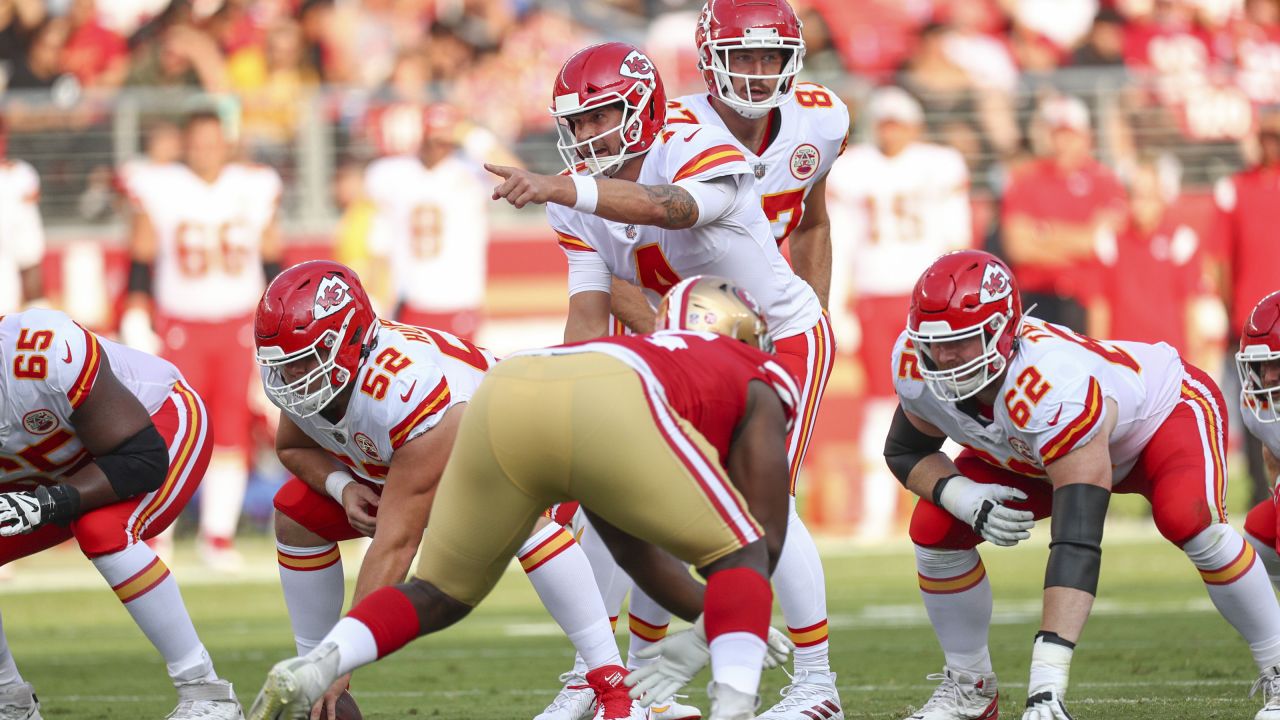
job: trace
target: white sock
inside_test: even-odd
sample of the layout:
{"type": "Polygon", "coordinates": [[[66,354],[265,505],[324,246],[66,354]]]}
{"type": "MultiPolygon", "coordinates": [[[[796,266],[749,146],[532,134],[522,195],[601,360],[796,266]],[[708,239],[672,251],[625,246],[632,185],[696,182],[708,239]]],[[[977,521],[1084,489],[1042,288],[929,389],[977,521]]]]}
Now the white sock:
{"type": "Polygon", "coordinates": [[[248,470],[241,451],[215,447],[207,470],[201,484],[201,495],[199,511],[199,523],[201,535],[208,538],[230,539],[235,535],[243,503],[248,477],[248,470]]]}
{"type": "Polygon", "coordinates": [[[321,642],[333,642],[338,645],[339,657],[338,676],[342,676],[362,666],[372,663],[378,659],[378,650],[376,641],[370,629],[362,622],[350,617],[344,617],[339,620],[321,642]]]}
{"type": "Polygon", "coordinates": [[[1248,644],[1260,671],[1280,663],[1280,604],[1253,547],[1245,541],[1235,529],[1223,523],[1212,524],[1185,544],[1183,550],[1200,571],[1211,599],[1223,617],[1235,628],[1248,644]]]}
{"type": "Polygon", "coordinates": [[[615,637],[598,588],[592,580],[592,569],[587,557],[570,532],[558,524],[551,523],[532,535],[519,550],[517,557],[544,605],[571,641],[590,669],[608,665],[620,665],[621,661],[615,637]]]}
{"type": "Polygon", "coordinates": [[[7,638],[3,631],[3,627],[2,618],[0,618],[0,687],[19,684],[24,682],[18,670],[7,643],[7,638]]]}
{"type": "Polygon", "coordinates": [[[747,632],[730,632],[718,636],[710,641],[712,679],[717,683],[727,685],[743,693],[753,696],[758,693],[759,685],[766,648],[764,640],[757,635],[747,632]]]}
{"type": "Polygon", "coordinates": [[[589,562],[598,588],[603,599],[606,613],[616,622],[623,601],[632,585],[631,580],[616,562],[608,548],[586,518],[583,512],[580,508],[573,518],[572,530],[576,534],[578,543],[589,562]]]}
{"type": "Polygon", "coordinates": [[[167,568],[147,545],[139,542],[121,551],[91,559],[94,566],[110,585],[141,630],[161,654],[175,683],[217,679],[212,663],[197,635],[183,601],[177,584],[167,568]]]}
{"type": "Polygon", "coordinates": [[[339,549],[335,542],[319,547],[298,547],[286,545],[277,541],[277,556],[280,581],[294,636],[297,653],[300,657],[315,648],[340,617],[345,595],[344,572],[339,549]]]}
{"type": "Polygon", "coordinates": [[[1266,572],[1274,588],[1280,589],[1280,556],[1271,545],[1246,532],[1244,537],[1254,549],[1258,557],[1262,562],[1266,572]]]}
{"type": "Polygon", "coordinates": [[[804,669],[812,675],[830,675],[825,578],[820,557],[814,541],[796,512],[794,496],[790,500],[790,512],[783,549],[772,577],[773,586],[789,631],[796,646],[794,654],[794,666],[797,673],[804,669]]]}
{"type": "Polygon", "coordinates": [[[915,551],[919,585],[927,613],[943,651],[946,665],[950,668],[976,674],[992,673],[988,642],[992,610],[992,591],[977,549],[951,550],[925,548],[917,545],[915,551]]]}
{"type": "Polygon", "coordinates": [[[627,669],[634,670],[654,662],[657,658],[645,659],[636,657],[637,653],[666,637],[672,614],[651,598],[640,587],[633,587],[629,605],[629,636],[627,669]]]}

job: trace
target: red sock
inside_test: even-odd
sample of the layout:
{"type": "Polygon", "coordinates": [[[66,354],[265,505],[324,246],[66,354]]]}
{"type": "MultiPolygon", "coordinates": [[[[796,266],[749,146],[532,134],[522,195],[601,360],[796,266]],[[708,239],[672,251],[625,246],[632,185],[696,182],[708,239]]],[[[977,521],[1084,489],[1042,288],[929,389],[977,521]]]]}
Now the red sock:
{"type": "Polygon", "coordinates": [[[772,594],[769,582],[756,571],[746,568],[732,568],[715,573],[708,580],[704,598],[704,625],[708,643],[720,635],[735,632],[746,632],[766,641],[772,608],[772,594]]]}
{"type": "Polygon", "coordinates": [[[418,637],[420,633],[420,625],[417,612],[409,598],[396,587],[388,586],[377,590],[367,596],[350,611],[347,615],[368,627],[376,642],[379,659],[399,649],[418,637]]]}

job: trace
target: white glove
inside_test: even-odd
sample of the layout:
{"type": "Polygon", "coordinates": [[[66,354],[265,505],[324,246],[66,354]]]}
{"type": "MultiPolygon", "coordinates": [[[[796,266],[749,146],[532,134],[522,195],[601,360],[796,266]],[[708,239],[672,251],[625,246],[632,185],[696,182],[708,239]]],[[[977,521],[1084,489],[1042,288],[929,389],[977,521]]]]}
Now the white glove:
{"type": "Polygon", "coordinates": [[[122,314],[120,322],[120,338],[122,343],[136,350],[151,354],[157,354],[161,345],[159,336],[154,332],[150,315],[143,307],[131,307],[122,314]]]}
{"type": "Polygon", "coordinates": [[[16,492],[0,493],[0,537],[9,537],[29,533],[44,523],[42,507],[41,503],[33,492],[16,492]]]}
{"type": "Polygon", "coordinates": [[[952,515],[968,524],[985,540],[1001,546],[1012,546],[1030,537],[1029,531],[1034,525],[1034,515],[1031,511],[1011,509],[1003,504],[1009,501],[1027,501],[1027,495],[1018,489],[1002,485],[977,483],[963,476],[957,475],[951,477],[943,488],[940,497],[941,505],[952,515]]]}
{"type": "Polygon", "coordinates": [[[637,652],[637,658],[658,658],[656,661],[629,673],[623,683],[632,688],[629,693],[631,698],[639,701],[642,707],[647,707],[656,702],[670,697],[687,684],[711,659],[701,615],[691,628],[668,635],[658,642],[637,652]]]}
{"type": "Polygon", "coordinates": [[[1047,690],[1034,694],[1028,698],[1022,720],[1074,720],[1068,712],[1061,697],[1054,690],[1047,690]]]}
{"type": "Polygon", "coordinates": [[[767,649],[763,665],[764,669],[772,669],[783,666],[786,664],[795,646],[791,639],[784,633],[771,626],[768,631],[766,650],[767,649]]]}

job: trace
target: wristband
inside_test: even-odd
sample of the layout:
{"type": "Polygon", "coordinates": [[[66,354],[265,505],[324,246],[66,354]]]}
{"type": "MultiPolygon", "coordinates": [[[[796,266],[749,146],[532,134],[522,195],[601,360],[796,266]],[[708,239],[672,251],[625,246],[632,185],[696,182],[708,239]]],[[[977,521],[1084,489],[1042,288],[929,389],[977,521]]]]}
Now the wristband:
{"type": "Polygon", "coordinates": [[[341,504],[344,489],[355,480],[351,475],[344,471],[333,471],[325,478],[325,488],[327,493],[336,501],[341,504]]]}
{"type": "Polygon", "coordinates": [[[594,213],[597,207],[598,195],[598,187],[596,179],[592,176],[580,175],[575,173],[570,176],[576,188],[577,198],[573,206],[574,210],[588,214],[594,213]]]}
{"type": "Polygon", "coordinates": [[[77,488],[66,483],[49,486],[40,485],[33,493],[40,505],[43,518],[60,526],[67,527],[79,514],[81,496],[77,488]]]}
{"type": "Polygon", "coordinates": [[[955,474],[941,478],[937,481],[933,489],[931,500],[934,505],[945,509],[942,502],[942,494],[945,487],[951,480],[963,476],[958,474],[955,474]]]}

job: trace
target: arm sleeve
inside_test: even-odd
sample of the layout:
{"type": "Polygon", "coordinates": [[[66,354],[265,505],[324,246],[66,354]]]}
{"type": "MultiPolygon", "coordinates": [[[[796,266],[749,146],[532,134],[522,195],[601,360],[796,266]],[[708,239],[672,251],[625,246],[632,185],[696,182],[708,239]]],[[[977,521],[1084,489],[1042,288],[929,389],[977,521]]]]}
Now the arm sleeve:
{"type": "Polygon", "coordinates": [[[721,176],[703,180],[686,179],[674,183],[691,195],[698,208],[698,218],[692,227],[700,227],[716,221],[725,215],[733,206],[741,186],[740,176],[721,176]]]}

